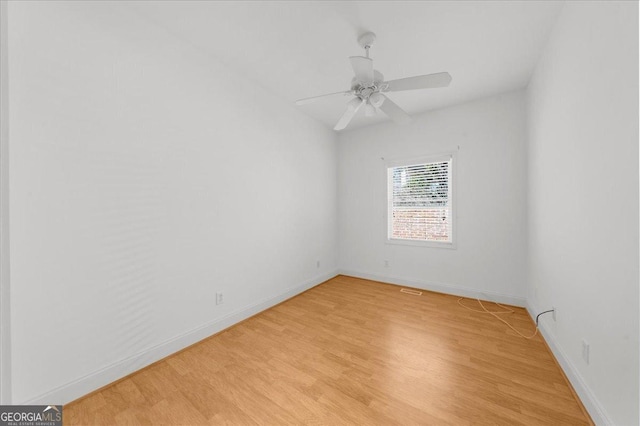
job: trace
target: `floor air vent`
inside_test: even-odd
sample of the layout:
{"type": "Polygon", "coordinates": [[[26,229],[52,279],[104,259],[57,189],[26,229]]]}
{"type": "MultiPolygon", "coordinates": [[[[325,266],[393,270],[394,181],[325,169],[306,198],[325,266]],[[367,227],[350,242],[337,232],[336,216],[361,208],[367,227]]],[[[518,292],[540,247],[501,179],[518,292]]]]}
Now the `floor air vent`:
{"type": "Polygon", "coordinates": [[[401,288],[400,292],[409,294],[418,296],[422,295],[422,292],[417,290],[401,288]]]}

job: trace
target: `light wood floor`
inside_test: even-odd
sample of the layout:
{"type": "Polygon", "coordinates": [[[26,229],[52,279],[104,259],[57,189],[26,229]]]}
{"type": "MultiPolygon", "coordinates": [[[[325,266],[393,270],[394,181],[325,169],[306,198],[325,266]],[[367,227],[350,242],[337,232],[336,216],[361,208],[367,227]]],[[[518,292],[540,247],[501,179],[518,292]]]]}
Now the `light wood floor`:
{"type": "MultiPolygon", "coordinates": [[[[501,424],[508,425],[527,424],[570,425],[591,424],[541,338],[526,341],[490,315],[472,312],[458,305],[457,297],[428,292],[418,296],[400,293],[400,287],[354,278],[339,276],[302,294],[136,373],[112,385],[64,407],[64,424],[270,424],[421,424],[434,425],[501,424]]],[[[506,317],[519,330],[531,333],[534,324],[522,308],[506,317]]],[[[466,304],[472,307],[478,303],[467,299],[466,304]]]]}

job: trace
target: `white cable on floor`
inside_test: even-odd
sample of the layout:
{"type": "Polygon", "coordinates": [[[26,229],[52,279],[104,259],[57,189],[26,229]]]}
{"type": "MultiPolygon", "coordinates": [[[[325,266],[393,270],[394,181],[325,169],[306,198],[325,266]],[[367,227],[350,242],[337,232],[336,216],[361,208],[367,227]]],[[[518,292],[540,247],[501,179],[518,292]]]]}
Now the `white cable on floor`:
{"type": "Polygon", "coordinates": [[[530,336],[526,336],[520,332],[502,318],[496,314],[514,313],[515,311],[500,304],[496,302],[492,302],[506,311],[489,311],[484,305],[480,299],[476,299],[483,310],[478,310],[467,307],[461,301],[466,298],[462,297],[458,299],[458,304],[467,309],[474,312],[483,313],[487,313],[492,315],[496,318],[502,322],[515,332],[521,337],[527,339],[533,339],[537,335],[538,331],[538,327],[536,325],[535,332],[530,336]]]}
{"type": "Polygon", "coordinates": [[[492,312],[497,314],[504,313],[514,313],[514,311],[497,303],[493,302],[497,305],[506,310],[504,311],[495,311],[479,310],[471,308],[463,304],[462,301],[466,298],[462,297],[458,299],[458,304],[459,304],[463,307],[471,311],[481,313],[490,313],[492,312]]]}

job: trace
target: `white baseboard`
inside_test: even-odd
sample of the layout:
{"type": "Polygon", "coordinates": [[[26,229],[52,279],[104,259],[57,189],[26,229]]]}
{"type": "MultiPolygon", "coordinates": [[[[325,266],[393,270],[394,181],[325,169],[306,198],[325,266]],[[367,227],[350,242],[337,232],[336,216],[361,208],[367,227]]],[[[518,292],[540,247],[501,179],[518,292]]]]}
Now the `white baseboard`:
{"type": "MultiPolygon", "coordinates": [[[[566,355],[556,340],[554,335],[550,331],[543,321],[541,321],[538,328],[540,333],[547,343],[552,352],[587,411],[596,425],[613,425],[603,406],[601,405],[576,368],[566,355]]],[[[526,308],[532,318],[536,316],[535,312],[539,312],[536,307],[527,302],[526,308]]]]}
{"type": "Polygon", "coordinates": [[[513,296],[495,292],[483,291],[456,285],[396,277],[371,274],[358,271],[340,269],[339,274],[393,284],[409,286],[415,288],[442,293],[471,298],[478,298],[485,300],[512,305],[512,306],[525,307],[526,303],[525,298],[513,296]]]}
{"type": "Polygon", "coordinates": [[[308,280],[300,285],[290,288],[274,297],[270,297],[238,310],[204,325],[113,364],[26,401],[15,403],[29,405],[63,405],[122,378],[140,369],[164,358],[182,349],[208,337],[296,295],[301,293],[337,275],[337,271],[331,271],[308,280]]]}

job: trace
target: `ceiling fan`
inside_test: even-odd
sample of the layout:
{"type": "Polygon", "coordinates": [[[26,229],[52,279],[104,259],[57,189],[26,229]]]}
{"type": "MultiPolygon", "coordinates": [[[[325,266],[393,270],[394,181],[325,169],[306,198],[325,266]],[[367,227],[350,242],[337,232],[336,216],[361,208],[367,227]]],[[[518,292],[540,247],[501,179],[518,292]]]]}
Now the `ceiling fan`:
{"type": "Polygon", "coordinates": [[[335,126],[334,130],[341,130],[345,128],[360,109],[364,106],[366,116],[372,116],[376,114],[377,108],[381,110],[395,122],[401,124],[407,123],[412,119],[405,111],[383,94],[389,92],[420,89],[447,87],[452,79],[451,74],[444,72],[386,81],[379,71],[373,69],[373,61],[369,56],[369,50],[376,37],[372,31],[363,34],[358,38],[358,42],[365,50],[366,56],[353,56],[349,58],[355,75],[351,82],[351,89],[346,91],[338,92],[297,100],[296,105],[304,105],[325,97],[338,95],[349,96],[355,96],[347,104],[346,110],[335,126]]]}

